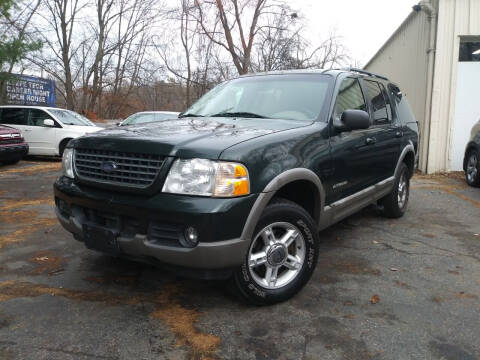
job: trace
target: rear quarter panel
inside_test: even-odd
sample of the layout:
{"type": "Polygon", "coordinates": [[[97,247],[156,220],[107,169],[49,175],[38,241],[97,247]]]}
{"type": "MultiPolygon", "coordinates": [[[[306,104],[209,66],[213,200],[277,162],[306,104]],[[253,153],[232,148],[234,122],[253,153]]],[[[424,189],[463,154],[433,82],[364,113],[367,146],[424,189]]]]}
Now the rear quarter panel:
{"type": "Polygon", "coordinates": [[[396,108],[397,113],[404,130],[404,142],[402,145],[402,147],[412,143],[414,147],[416,157],[418,157],[419,133],[418,123],[409,104],[408,100],[405,95],[402,94],[401,96],[394,96],[396,108]]]}

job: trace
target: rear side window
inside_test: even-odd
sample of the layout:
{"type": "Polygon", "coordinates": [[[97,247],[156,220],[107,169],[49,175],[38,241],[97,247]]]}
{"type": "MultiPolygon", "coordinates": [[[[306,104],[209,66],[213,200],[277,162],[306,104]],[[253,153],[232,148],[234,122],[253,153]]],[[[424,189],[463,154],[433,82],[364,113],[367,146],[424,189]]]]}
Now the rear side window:
{"type": "Polygon", "coordinates": [[[342,113],[346,110],[361,110],[366,111],[366,105],[362,90],[359,83],[357,79],[351,78],[345,78],[342,83],[339,92],[337,96],[335,108],[335,119],[338,120],[341,118],[342,113]]]}
{"type": "Polygon", "coordinates": [[[364,81],[372,104],[373,112],[374,124],[384,123],[391,121],[392,117],[392,112],[390,103],[383,84],[374,81],[368,80],[364,81]]]}
{"type": "Polygon", "coordinates": [[[0,123],[14,125],[26,125],[25,112],[25,110],[21,108],[4,108],[0,110],[0,123]]]}

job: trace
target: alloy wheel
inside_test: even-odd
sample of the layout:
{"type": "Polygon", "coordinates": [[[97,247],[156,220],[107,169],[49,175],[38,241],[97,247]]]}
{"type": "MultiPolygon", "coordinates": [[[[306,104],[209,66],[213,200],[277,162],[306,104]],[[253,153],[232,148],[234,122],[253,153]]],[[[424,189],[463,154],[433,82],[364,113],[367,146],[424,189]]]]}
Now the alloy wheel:
{"type": "Polygon", "coordinates": [[[292,224],[285,222],[277,222],[269,225],[260,231],[253,241],[248,254],[248,263],[249,273],[257,284],[266,289],[277,289],[286,285],[296,278],[302,268],[305,258],[306,251],[304,238],[300,230],[292,224]]]}
{"type": "Polygon", "coordinates": [[[407,182],[405,173],[403,173],[400,178],[400,180],[398,184],[398,208],[403,209],[406,204],[408,193],[408,184],[407,182]]]}
{"type": "Polygon", "coordinates": [[[476,155],[477,154],[471,154],[468,160],[467,165],[467,169],[466,174],[467,172],[467,178],[470,183],[472,183],[476,181],[478,170],[478,159],[476,155]]]}

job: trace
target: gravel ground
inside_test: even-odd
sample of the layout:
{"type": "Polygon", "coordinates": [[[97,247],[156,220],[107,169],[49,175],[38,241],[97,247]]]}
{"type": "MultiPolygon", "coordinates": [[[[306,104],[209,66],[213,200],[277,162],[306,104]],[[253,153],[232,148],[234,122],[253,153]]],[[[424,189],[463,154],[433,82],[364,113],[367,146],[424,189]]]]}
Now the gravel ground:
{"type": "Polygon", "coordinates": [[[462,179],[454,176],[416,176],[413,181],[408,213],[400,220],[383,219],[373,206],[321,233],[321,253],[317,267],[309,284],[292,301],[269,307],[253,307],[245,305],[228,295],[221,283],[187,280],[146,265],[111,258],[86,249],[59,226],[53,212],[52,184],[60,169],[59,161],[31,159],[12,166],[0,166],[0,359],[323,359],[480,359],[480,202],[480,190],[467,187],[462,179]]]}

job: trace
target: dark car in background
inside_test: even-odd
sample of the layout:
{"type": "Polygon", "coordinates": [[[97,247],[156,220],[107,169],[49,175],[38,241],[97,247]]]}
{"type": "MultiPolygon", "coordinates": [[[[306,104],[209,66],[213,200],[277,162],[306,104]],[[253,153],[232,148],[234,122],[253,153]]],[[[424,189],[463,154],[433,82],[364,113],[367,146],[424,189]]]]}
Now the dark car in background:
{"type": "Polygon", "coordinates": [[[118,256],[164,265],[178,273],[207,278],[227,278],[232,288],[243,298],[255,304],[270,304],[291,298],[307,283],[316,265],[320,249],[320,231],[371,204],[379,203],[387,217],[398,218],[404,214],[408,204],[410,179],[414,173],[418,143],[417,123],[405,97],[397,86],[384,77],[356,69],[341,70],[289,71],[242,76],[216,86],[177,118],[105,130],[73,140],[68,144],[63,157],[62,174],[54,184],[56,214],[63,227],[89,248],[118,256]]]}
{"type": "Polygon", "coordinates": [[[471,128],[471,135],[468,143],[466,147],[464,159],[464,169],[467,183],[471,186],[480,187],[480,120],[471,128]]]}
{"type": "Polygon", "coordinates": [[[8,126],[0,125],[0,163],[7,164],[15,164],[28,154],[29,148],[28,144],[25,141],[21,132],[18,130],[8,126]]]}

